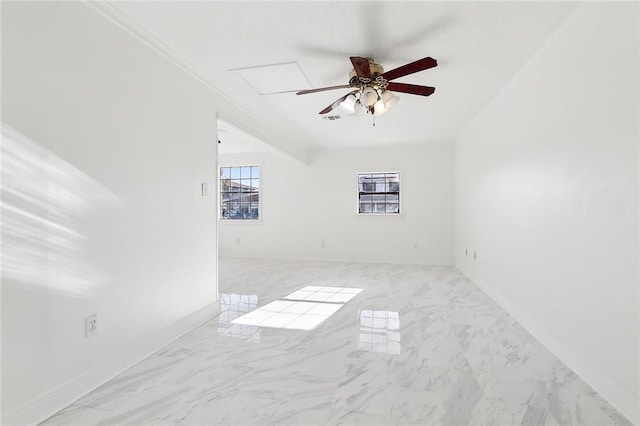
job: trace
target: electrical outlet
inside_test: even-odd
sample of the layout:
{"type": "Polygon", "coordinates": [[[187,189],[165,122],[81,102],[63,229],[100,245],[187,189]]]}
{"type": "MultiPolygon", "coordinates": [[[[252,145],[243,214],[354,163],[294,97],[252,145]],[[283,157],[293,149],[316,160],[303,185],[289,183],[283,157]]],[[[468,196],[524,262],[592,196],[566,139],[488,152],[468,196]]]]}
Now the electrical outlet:
{"type": "Polygon", "coordinates": [[[88,317],[87,316],[85,323],[85,333],[86,337],[89,337],[94,335],[97,334],[97,317],[96,315],[92,315],[88,317]]]}

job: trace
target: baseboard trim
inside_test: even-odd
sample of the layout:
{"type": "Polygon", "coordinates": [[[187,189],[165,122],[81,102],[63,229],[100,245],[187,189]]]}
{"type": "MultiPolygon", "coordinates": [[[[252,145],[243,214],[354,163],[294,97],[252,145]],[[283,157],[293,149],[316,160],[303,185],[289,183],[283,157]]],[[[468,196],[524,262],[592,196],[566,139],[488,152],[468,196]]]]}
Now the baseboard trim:
{"type": "Polygon", "coordinates": [[[636,425],[640,425],[640,398],[600,369],[580,356],[561,340],[536,321],[532,317],[510,302],[492,287],[485,282],[474,278],[456,264],[457,269],[473,282],[489,297],[506,311],[537,340],[548,350],[570,368],[583,380],[596,391],[614,407],[636,425]]]}
{"type": "Polygon", "coordinates": [[[219,303],[214,303],[203,308],[158,332],[146,341],[127,350],[115,357],[95,367],[51,391],[38,397],[25,405],[2,416],[2,425],[35,425],[45,420],[118,375],[135,364],[207,321],[219,313],[219,303]]]}
{"type": "Polygon", "coordinates": [[[385,259],[384,261],[377,261],[371,258],[363,259],[350,258],[342,255],[332,256],[311,256],[269,254],[245,251],[228,251],[223,254],[220,252],[220,258],[262,259],[277,260],[311,261],[324,262],[357,263],[368,263],[402,265],[440,266],[454,266],[453,259],[425,259],[424,261],[396,260],[385,259]]]}

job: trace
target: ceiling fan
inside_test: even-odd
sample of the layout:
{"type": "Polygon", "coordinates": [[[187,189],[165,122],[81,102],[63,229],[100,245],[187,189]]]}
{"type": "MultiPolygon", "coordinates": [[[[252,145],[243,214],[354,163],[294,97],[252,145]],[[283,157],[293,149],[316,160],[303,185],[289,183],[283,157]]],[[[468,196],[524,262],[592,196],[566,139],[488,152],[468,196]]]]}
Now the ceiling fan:
{"type": "Polygon", "coordinates": [[[361,115],[365,113],[370,113],[375,117],[383,114],[400,100],[391,91],[400,92],[423,96],[428,96],[434,93],[434,87],[416,85],[394,82],[392,80],[437,66],[437,61],[429,56],[386,72],[379,64],[368,58],[354,56],[349,58],[354,67],[349,73],[349,84],[299,91],[296,95],[301,95],[337,89],[350,88],[354,89],[318,113],[325,114],[340,106],[352,115],[361,115]]]}

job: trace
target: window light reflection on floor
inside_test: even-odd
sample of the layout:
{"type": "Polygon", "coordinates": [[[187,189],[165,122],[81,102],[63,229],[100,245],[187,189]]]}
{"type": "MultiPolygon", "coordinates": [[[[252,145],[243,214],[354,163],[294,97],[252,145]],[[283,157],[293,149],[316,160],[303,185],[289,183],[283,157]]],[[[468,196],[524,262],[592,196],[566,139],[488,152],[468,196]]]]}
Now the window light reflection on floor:
{"type": "Polygon", "coordinates": [[[330,287],[322,286],[307,286],[284,297],[284,299],[310,301],[318,302],[341,303],[346,303],[362,291],[363,290],[360,288],[330,287]]]}
{"type": "Polygon", "coordinates": [[[401,349],[400,338],[400,324],[398,312],[383,310],[361,310],[359,314],[360,329],[359,333],[357,346],[359,350],[366,351],[384,353],[394,355],[400,354],[401,349]]]}
{"type": "Polygon", "coordinates": [[[303,330],[312,330],[338,311],[344,304],[363,290],[358,288],[328,287],[309,286],[290,294],[284,298],[289,300],[277,300],[259,308],[231,321],[234,324],[250,325],[260,327],[266,327],[303,330]]]}

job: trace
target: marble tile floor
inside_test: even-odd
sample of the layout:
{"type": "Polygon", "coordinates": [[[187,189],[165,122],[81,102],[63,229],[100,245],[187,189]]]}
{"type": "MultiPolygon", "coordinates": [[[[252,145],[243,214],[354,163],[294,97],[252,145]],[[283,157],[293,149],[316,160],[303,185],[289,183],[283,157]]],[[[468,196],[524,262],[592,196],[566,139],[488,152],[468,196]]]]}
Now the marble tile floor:
{"type": "Polygon", "coordinates": [[[519,324],[454,267],[247,259],[222,259],[219,264],[220,314],[45,421],[43,425],[174,425],[301,425],[402,424],[439,425],[630,425],[629,421],[525,331],[519,324]],[[313,330],[280,329],[232,323],[235,318],[306,286],[332,286],[364,289],[313,330]]]}

